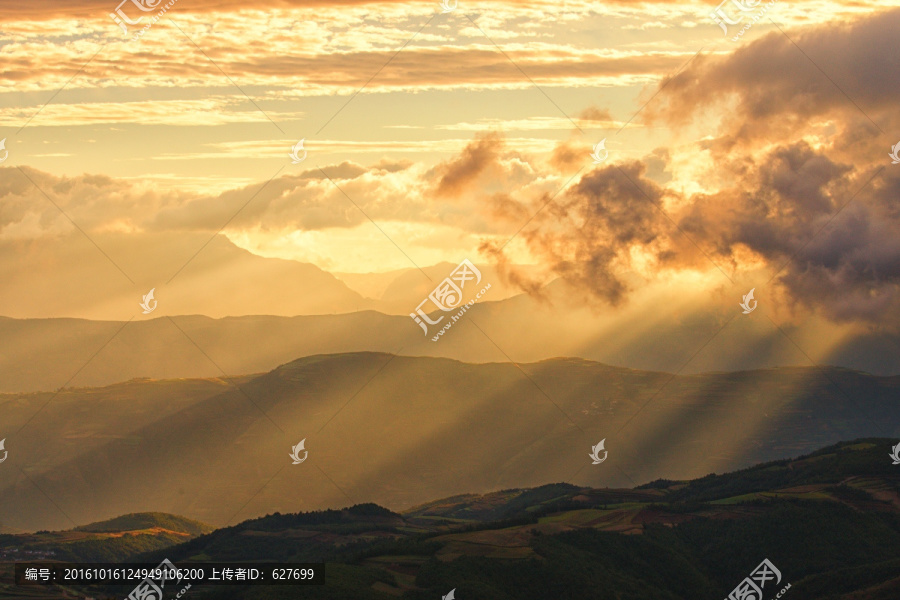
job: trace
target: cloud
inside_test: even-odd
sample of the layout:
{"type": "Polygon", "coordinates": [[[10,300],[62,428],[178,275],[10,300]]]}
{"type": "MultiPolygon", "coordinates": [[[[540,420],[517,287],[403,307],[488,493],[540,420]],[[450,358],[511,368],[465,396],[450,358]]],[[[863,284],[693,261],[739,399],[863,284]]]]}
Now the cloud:
{"type": "MultiPolygon", "coordinates": [[[[698,57],[677,75],[646,90],[653,100],[640,117],[668,132],[689,134],[640,158],[618,158],[584,171],[565,189],[558,191],[574,170],[588,163],[589,145],[573,137],[542,157],[510,150],[500,132],[477,137],[440,165],[382,162],[369,166],[348,162],[312,169],[216,194],[166,195],[121,181],[90,176],[63,178],[27,170],[75,221],[87,229],[184,230],[255,232],[349,230],[366,223],[435,224],[482,238],[481,248],[515,284],[537,295],[541,286],[510,269],[521,247],[553,274],[564,277],[601,302],[621,306],[638,285],[679,272],[702,272],[723,280],[716,266],[735,279],[764,272],[766,278],[755,285],[762,294],[769,276],[790,303],[811,307],[833,319],[900,325],[900,244],[895,233],[900,230],[900,173],[885,156],[893,142],[877,130],[900,132],[900,118],[892,108],[900,93],[900,79],[884,76],[898,67],[893,38],[900,27],[900,10],[886,10],[841,27],[826,25],[798,31],[775,32],[725,54],[698,57]]],[[[24,236],[69,224],[14,169],[0,169],[0,237],[24,236]]],[[[411,63],[436,50],[423,47],[400,55],[382,80],[385,85],[426,85],[437,80],[470,80],[484,67],[484,81],[499,86],[493,67],[506,59],[494,52],[459,50],[452,70],[411,63]]],[[[596,68],[518,48],[515,60],[533,61],[525,69],[539,80],[543,69],[562,80],[576,71],[596,74],[596,68]]],[[[355,85],[357,76],[371,76],[372,69],[352,64],[357,50],[329,59],[314,76],[355,85]]],[[[272,56],[261,62],[249,55],[240,67],[281,77],[301,56],[280,63],[272,56]]],[[[578,116],[593,122],[613,121],[607,110],[591,107],[578,116]]],[[[234,40],[226,41],[215,58],[227,63],[234,40]]]]}
{"type": "Polygon", "coordinates": [[[710,108],[730,105],[723,121],[720,141],[735,144],[788,135],[808,128],[810,122],[838,117],[845,128],[863,128],[869,135],[878,133],[877,126],[897,126],[896,103],[900,93],[900,78],[886,75],[900,71],[900,56],[896,51],[896,33],[900,28],[900,8],[872,14],[851,24],[838,22],[798,31],[774,32],[726,56],[716,55],[700,56],[680,73],[661,82],[660,88],[666,87],[658,102],[649,106],[644,116],[649,120],[661,120],[670,125],[684,124],[710,108]]]}
{"type": "MultiPolygon", "coordinates": [[[[88,18],[100,15],[105,16],[119,4],[117,0],[32,0],[28,2],[10,3],[0,14],[0,20],[34,20],[58,18],[88,18]]],[[[399,7],[410,4],[408,0],[263,0],[254,4],[255,9],[264,10],[340,8],[376,6],[381,7],[393,5],[399,7]]],[[[208,0],[204,2],[176,3],[177,9],[184,12],[215,14],[240,11],[247,8],[247,3],[240,0],[208,0]]],[[[528,7],[534,9],[558,7],[558,2],[551,0],[529,0],[528,7]]],[[[570,10],[590,8],[594,3],[588,0],[571,0],[566,4],[570,10]]],[[[524,2],[495,0],[492,4],[495,9],[505,6],[522,10],[524,2]]],[[[644,0],[640,4],[672,4],[675,0],[655,0],[651,3],[644,0]]],[[[616,3],[626,5],[635,4],[634,0],[616,0],[616,3]]],[[[166,3],[161,1],[159,7],[166,3]]]]}
{"type": "Polygon", "coordinates": [[[56,176],[25,166],[21,170],[12,167],[0,168],[0,239],[24,239],[70,231],[73,220],[81,228],[88,231],[129,230],[138,228],[147,216],[178,202],[189,202],[194,196],[190,194],[157,191],[148,186],[100,175],[56,176]]]}
{"type": "Polygon", "coordinates": [[[548,162],[560,172],[570,172],[586,164],[586,159],[585,146],[571,138],[558,144],[553,150],[548,162]]]}
{"type": "Polygon", "coordinates": [[[612,122],[613,120],[609,110],[607,109],[602,109],[598,107],[590,107],[579,113],[578,118],[583,120],[597,122],[612,122]]]}
{"type": "Polygon", "coordinates": [[[893,232],[900,230],[900,216],[894,200],[900,193],[900,175],[891,169],[885,156],[886,140],[879,130],[900,131],[895,105],[900,93],[900,78],[883,76],[900,68],[900,58],[893,50],[900,25],[900,9],[873,14],[849,25],[826,25],[800,32],[772,33],[729,56],[699,59],[667,83],[665,102],[650,111],[656,119],[680,126],[713,107],[729,107],[708,147],[716,171],[735,179],[715,195],[693,197],[679,224],[696,235],[718,256],[734,262],[741,249],[749,249],[776,270],[784,266],[777,279],[798,303],[822,308],[831,318],[879,320],[900,310],[900,247],[893,232]]]}
{"type": "Polygon", "coordinates": [[[438,167],[438,170],[441,174],[435,193],[439,197],[457,196],[468,186],[474,182],[485,170],[495,163],[503,146],[503,139],[496,133],[490,133],[479,136],[477,140],[465,148],[460,156],[438,167]]]}
{"type": "MultiPolygon", "coordinates": [[[[900,132],[895,104],[900,95],[900,78],[884,76],[897,70],[900,59],[893,49],[900,24],[900,10],[888,10],[843,27],[827,25],[800,32],[788,31],[796,46],[778,31],[724,56],[700,57],[670,80],[659,83],[661,103],[648,109],[648,120],[676,131],[692,127],[716,133],[685,148],[658,150],[643,159],[594,169],[555,199],[518,235],[547,266],[596,298],[613,305],[624,302],[634,285],[670,271],[697,270],[715,273],[717,266],[734,278],[758,272],[760,265],[794,305],[809,307],[836,321],[860,320],[893,328],[900,326],[900,211],[900,171],[892,168],[886,155],[891,143],[868,118],[886,130],[900,132]],[[689,159],[705,168],[704,192],[684,192],[673,169],[689,159]],[[827,71],[825,76],[803,53],[827,71]]],[[[559,170],[577,165],[579,156],[570,140],[556,148],[550,162],[559,170]]],[[[519,219],[509,202],[537,209],[534,203],[508,195],[497,199],[496,215],[519,219]]],[[[498,245],[486,241],[483,251],[498,255],[498,245]]]]}
{"type": "MultiPolygon", "coordinates": [[[[245,100],[227,96],[211,96],[202,100],[161,100],[130,102],[51,103],[42,109],[40,115],[40,125],[67,127],[113,123],[124,123],[146,125],[163,125],[199,127],[236,123],[258,123],[267,122],[266,117],[257,110],[248,110],[245,100]]],[[[32,106],[21,105],[4,111],[0,118],[0,126],[17,127],[26,122],[35,112],[32,106]]],[[[279,121],[303,118],[303,112],[286,112],[268,111],[268,116],[279,121]]]]}
{"type": "Polygon", "coordinates": [[[493,133],[468,141],[455,157],[433,168],[412,161],[383,158],[369,166],[346,161],[235,187],[220,193],[186,193],[176,189],[160,193],[149,183],[96,175],[58,176],[23,166],[26,177],[15,168],[0,168],[0,238],[28,238],[70,230],[69,218],[87,232],[113,230],[158,232],[171,231],[219,232],[224,226],[231,233],[258,231],[282,232],[325,230],[332,228],[350,229],[369,221],[429,224],[454,227],[466,233],[491,231],[490,213],[479,201],[490,193],[478,176],[490,170],[498,181],[518,186],[535,179],[531,167],[516,153],[504,150],[502,137],[493,133]],[[53,202],[47,201],[39,190],[44,190],[53,202]]]}
{"type": "MultiPolygon", "coordinates": [[[[167,47],[185,41],[167,30],[158,35],[171,38],[170,43],[152,47],[135,55],[131,50],[111,45],[93,60],[89,68],[70,84],[73,89],[110,85],[109,75],[115,73],[117,85],[124,87],[194,87],[213,78],[221,78],[220,68],[236,81],[249,81],[274,88],[288,85],[304,95],[332,94],[337,88],[355,92],[366,84],[366,89],[387,91],[435,89],[524,89],[534,85],[509,63],[508,59],[492,49],[444,47],[430,48],[412,47],[395,56],[396,50],[387,48],[337,52],[325,48],[301,55],[296,48],[284,48],[281,54],[268,49],[248,47],[246,40],[207,40],[200,37],[195,41],[217,61],[215,66],[201,53],[185,50],[175,65],[167,47]],[[390,68],[381,70],[390,60],[390,68]]],[[[659,53],[634,56],[623,52],[621,56],[597,56],[561,47],[548,58],[546,51],[521,49],[507,51],[508,56],[539,85],[633,84],[631,77],[653,78],[657,73],[676,68],[684,59],[683,53],[659,53]]],[[[59,88],[99,48],[84,43],[70,49],[14,44],[3,49],[11,58],[0,75],[0,79],[21,90],[59,88]]]]}
{"type": "MultiPolygon", "coordinates": [[[[535,217],[519,234],[526,242],[530,251],[551,271],[608,303],[616,306],[624,301],[630,289],[625,275],[634,267],[631,251],[640,248],[644,253],[653,252],[660,265],[669,258],[671,243],[666,232],[666,221],[656,207],[664,194],[663,189],[644,177],[645,165],[634,161],[621,166],[609,166],[591,171],[557,198],[546,196],[534,203],[535,217]]],[[[483,243],[482,250],[495,258],[501,266],[505,261],[499,245],[490,241],[483,243]]],[[[513,214],[509,207],[497,208],[501,214],[513,214]]],[[[527,282],[522,289],[534,289],[534,282],[527,282]]],[[[519,276],[507,271],[512,282],[519,276]]]]}
{"type": "MultiPolygon", "coordinates": [[[[570,137],[555,146],[549,159],[549,164],[562,173],[571,172],[590,163],[585,159],[591,151],[581,138],[581,131],[575,130],[570,130],[570,137]]],[[[627,125],[614,120],[608,108],[603,108],[592,106],[578,113],[578,118],[581,123],[580,127],[591,128],[617,128],[627,125]]]]}
{"type": "Polygon", "coordinates": [[[740,268],[740,252],[747,250],[765,261],[794,300],[806,305],[820,307],[837,320],[860,318],[873,320],[897,307],[897,287],[900,282],[900,247],[891,231],[900,228],[900,214],[878,195],[900,193],[900,180],[895,176],[878,176],[854,198],[854,189],[860,189],[875,173],[874,168],[854,169],[851,165],[833,161],[826,152],[815,150],[804,141],[777,146],[742,173],[737,183],[715,194],[692,196],[684,209],[675,213],[679,226],[719,260],[740,268]]]}

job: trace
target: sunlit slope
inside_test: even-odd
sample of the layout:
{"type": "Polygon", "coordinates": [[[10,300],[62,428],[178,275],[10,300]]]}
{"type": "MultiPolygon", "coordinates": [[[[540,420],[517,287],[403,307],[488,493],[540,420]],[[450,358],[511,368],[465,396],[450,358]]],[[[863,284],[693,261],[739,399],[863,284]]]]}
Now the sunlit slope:
{"type": "MultiPolygon", "coordinates": [[[[461,596],[487,598],[623,598],[674,599],[725,597],[764,555],[782,570],[783,581],[798,598],[817,600],[825,597],[893,600],[898,589],[900,478],[884,454],[894,441],[881,438],[841,443],[798,458],[761,464],[739,471],[687,482],[656,482],[642,489],[591,489],[562,484],[446,498],[393,515],[368,504],[326,513],[269,515],[148,555],[152,561],[166,556],[180,563],[190,559],[325,560],[328,586],[312,595],[318,598],[385,598],[405,592],[405,598],[435,598],[455,586],[461,596]]],[[[258,589],[250,589],[243,598],[268,597],[258,589]]]]}
{"type": "MultiPolygon", "coordinates": [[[[165,556],[178,562],[202,559],[325,560],[327,585],[309,593],[313,598],[436,598],[455,588],[460,596],[484,598],[630,598],[651,600],[725,597],[764,556],[780,569],[782,579],[767,598],[790,583],[790,593],[800,599],[893,600],[900,585],[897,568],[900,563],[900,477],[885,455],[894,440],[873,438],[840,443],[798,458],[756,465],[744,470],[687,482],[659,481],[640,489],[592,489],[561,484],[439,499],[396,515],[384,514],[371,504],[325,513],[266,516],[146,556],[154,561],[165,556]]],[[[261,588],[249,588],[240,598],[270,598],[261,588]]],[[[272,589],[273,597],[288,597],[272,589]]]]}
{"type": "Polygon", "coordinates": [[[558,359],[517,366],[509,363],[469,364],[450,360],[358,353],[306,357],[262,375],[223,380],[134,381],[98,389],[67,389],[58,394],[2,395],[6,423],[7,438],[10,455],[0,474],[0,513],[8,527],[28,530],[60,528],[134,512],[165,511],[219,526],[274,511],[293,513],[370,501],[397,510],[456,494],[565,482],[596,487],[627,487],[661,477],[687,479],[809,451],[841,439],[894,434],[900,419],[900,380],[835,369],[790,369],[683,376],[616,368],[578,359],[558,359]],[[603,438],[609,459],[593,466],[588,453],[603,438]],[[289,454],[304,439],[307,459],[295,466],[289,454]]]}
{"type": "Polygon", "coordinates": [[[152,513],[136,513],[124,515],[115,518],[78,527],[78,531],[103,533],[136,531],[153,528],[158,528],[181,533],[191,536],[195,536],[210,532],[214,529],[207,524],[175,515],[154,512],[152,513]]]}
{"type": "MultiPolygon", "coordinates": [[[[178,516],[158,513],[128,515],[68,531],[0,537],[0,553],[21,549],[67,559],[117,551],[119,560],[157,563],[165,558],[185,567],[191,561],[324,561],[326,586],[304,591],[304,596],[325,599],[435,598],[455,587],[465,597],[542,599],[560,596],[589,599],[626,597],[647,600],[723,597],[765,556],[783,573],[778,589],[790,583],[790,593],[802,599],[894,600],[900,581],[897,568],[900,563],[900,476],[886,455],[894,439],[870,438],[843,442],[800,457],[755,465],[743,470],[687,481],[658,480],[639,488],[592,488],[560,483],[479,494],[469,493],[436,500],[397,513],[367,502],[328,511],[270,514],[216,530],[178,516]]],[[[252,587],[209,592],[216,598],[288,598],[279,588],[252,587]]],[[[0,598],[27,598],[29,591],[11,584],[11,568],[0,569],[0,598]]],[[[47,589],[44,598],[66,598],[65,588],[47,589]]]]}
{"type": "Polygon", "coordinates": [[[179,544],[213,530],[209,525],[178,516],[161,513],[139,513],[120,516],[110,520],[61,531],[44,531],[11,535],[0,535],[0,558],[24,560],[46,559],[76,562],[118,562],[128,557],[179,544]]]}

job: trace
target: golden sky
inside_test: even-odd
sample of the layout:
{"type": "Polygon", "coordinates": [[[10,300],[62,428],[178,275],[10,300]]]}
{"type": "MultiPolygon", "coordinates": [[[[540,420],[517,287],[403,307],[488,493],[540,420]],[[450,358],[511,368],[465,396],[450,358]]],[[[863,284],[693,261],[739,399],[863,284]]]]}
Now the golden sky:
{"type": "MultiPolygon", "coordinates": [[[[788,300],[815,307],[834,320],[883,320],[897,315],[900,254],[896,235],[898,170],[887,155],[900,138],[896,2],[841,3],[772,2],[763,17],[734,42],[709,17],[716,5],[699,2],[462,2],[445,14],[439,2],[262,1],[175,2],[157,22],[150,22],[165,3],[143,13],[129,0],[119,6],[130,19],[143,18],[125,34],[112,19],[116,2],[4,2],[0,15],[0,132],[10,156],[0,167],[0,243],[49,240],[77,229],[94,242],[105,234],[218,233],[257,255],[305,261],[334,272],[380,272],[470,259],[515,274],[513,264],[539,264],[550,278],[565,275],[602,301],[618,306],[642,280],[711,288],[753,276],[776,276],[788,300]],[[603,139],[609,155],[600,165],[591,160],[592,147],[603,139]],[[288,152],[302,138],[308,156],[293,165],[288,152]]],[[[765,5],[744,14],[745,24],[765,5]]]]}

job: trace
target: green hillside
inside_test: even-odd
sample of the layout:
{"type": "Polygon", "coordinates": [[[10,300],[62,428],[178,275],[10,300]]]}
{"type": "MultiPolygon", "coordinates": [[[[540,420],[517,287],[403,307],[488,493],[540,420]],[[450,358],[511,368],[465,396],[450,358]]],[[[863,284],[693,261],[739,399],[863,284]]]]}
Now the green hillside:
{"type": "MultiPolygon", "coordinates": [[[[671,600],[724,597],[765,558],[783,574],[781,584],[764,588],[768,598],[790,583],[789,597],[799,600],[896,600],[900,585],[900,473],[887,456],[893,440],[870,438],[838,444],[797,458],[766,463],[736,472],[684,482],[660,481],[634,489],[598,489],[559,484],[481,494],[465,494],[426,503],[398,514],[373,504],[360,504],[345,509],[262,516],[148,553],[127,552],[118,558],[154,562],[166,558],[182,565],[195,561],[326,561],[326,585],[319,587],[195,587],[190,594],[209,600],[263,600],[299,598],[344,600],[435,599],[455,588],[457,599],[544,600],[551,597],[578,600],[671,600]]],[[[109,531],[116,521],[125,526],[183,522],[177,516],[127,515],[93,527],[109,531]]],[[[96,598],[117,598],[118,590],[94,588],[82,592],[96,598]]],[[[0,589],[0,598],[24,598],[9,586],[0,589]]],[[[49,598],[62,598],[62,590],[51,591],[49,598]]]]}
{"type": "MultiPolygon", "coordinates": [[[[281,522],[281,540],[240,554],[246,559],[260,559],[280,546],[284,560],[328,560],[328,584],[322,588],[300,590],[303,598],[438,598],[454,587],[458,598],[544,600],[548,598],[657,600],[724,597],[766,557],[783,575],[782,587],[790,582],[790,597],[800,600],[844,599],[895,600],[900,580],[900,474],[887,457],[891,440],[869,439],[836,445],[796,459],[770,463],[718,477],[639,490],[601,490],[558,485],[444,499],[403,513],[403,522],[371,524],[363,534],[356,514],[356,542],[341,541],[317,555],[304,554],[299,530],[323,532],[345,521],[318,517],[276,515],[241,524],[243,535],[233,536],[231,545],[212,534],[168,551],[184,562],[199,557],[217,559],[233,553],[251,531],[276,532],[281,522]]],[[[236,592],[212,587],[209,598],[286,598],[297,590],[249,588],[236,592]]]]}
{"type": "Polygon", "coordinates": [[[213,527],[201,522],[170,514],[155,512],[148,513],[132,513],[104,521],[93,523],[75,528],[75,531],[96,532],[121,532],[159,528],[195,536],[214,531],[213,527]]]}
{"type": "Polygon", "coordinates": [[[174,515],[162,513],[141,513],[125,515],[106,521],[57,532],[41,531],[34,533],[0,535],[0,563],[4,560],[41,560],[45,559],[78,562],[117,562],[134,555],[172,546],[213,530],[209,525],[174,515]]]}

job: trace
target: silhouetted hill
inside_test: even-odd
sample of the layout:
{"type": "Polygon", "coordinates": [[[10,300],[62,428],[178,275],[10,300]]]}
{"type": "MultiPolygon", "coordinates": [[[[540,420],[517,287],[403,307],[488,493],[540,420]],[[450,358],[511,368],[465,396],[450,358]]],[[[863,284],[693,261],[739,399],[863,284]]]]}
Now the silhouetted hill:
{"type": "MultiPolygon", "coordinates": [[[[273,545],[279,545],[286,560],[327,560],[327,585],[303,595],[312,598],[438,598],[454,588],[458,597],[542,600],[547,598],[655,600],[724,597],[765,558],[781,571],[781,581],[763,587],[767,598],[789,585],[790,596],[802,600],[895,599],[900,583],[900,477],[887,455],[891,440],[870,439],[841,443],[795,459],[764,464],[714,478],[738,490],[757,489],[756,495],[721,496],[709,502],[709,477],[659,490],[602,490],[561,485],[444,499],[402,514],[406,522],[373,537],[374,523],[352,543],[345,539],[311,556],[298,531],[276,515],[240,525],[247,531],[291,532],[290,537],[242,555],[247,560],[271,556],[273,545]],[[468,522],[448,519],[427,524],[422,513],[437,506],[444,517],[469,515],[468,522]],[[471,508],[486,505],[506,520],[494,521],[488,514],[471,508]]],[[[219,539],[214,553],[214,534],[166,551],[185,563],[195,557],[229,553],[219,539]]],[[[286,598],[281,591],[247,588],[238,592],[213,590],[212,598],[286,598]]],[[[233,536],[233,548],[243,545],[245,537],[233,536]]]]}
{"type": "Polygon", "coordinates": [[[41,319],[45,317],[71,317],[126,320],[140,314],[141,295],[155,289],[160,311],[166,314],[202,314],[218,317],[252,314],[294,315],[343,313],[374,308],[377,304],[347,287],[345,283],[312,264],[259,256],[237,246],[225,236],[184,231],[176,233],[96,232],[92,238],[129,277],[124,276],[93,246],[84,244],[78,233],[45,239],[0,241],[0,270],[4,275],[4,284],[0,289],[0,315],[41,319]]]}
{"type": "Polygon", "coordinates": [[[898,432],[900,378],[882,378],[840,369],[788,369],[682,376],[617,368],[578,359],[558,359],[529,364],[469,364],[443,359],[358,353],[306,357],[261,375],[199,380],[135,380],[106,387],[3,396],[4,425],[7,439],[8,458],[0,485],[0,510],[5,526],[26,530],[71,527],[64,513],[79,523],[135,512],[162,511],[221,526],[265,513],[321,510],[351,503],[374,502],[395,511],[452,495],[566,482],[583,487],[628,487],[659,478],[689,479],[807,452],[839,440],[898,432]],[[591,465],[590,448],[604,438],[609,458],[600,465],[591,465]],[[303,464],[291,464],[290,449],[303,439],[309,455],[303,464]]]}
{"type": "MultiPolygon", "coordinates": [[[[63,386],[101,386],[139,377],[159,379],[216,377],[266,372],[302,356],[337,353],[380,352],[448,358],[469,362],[535,362],[565,355],[636,369],[686,373],[744,371],[791,365],[829,364],[882,375],[900,374],[900,336],[879,330],[842,333],[841,343],[818,349],[813,341],[827,324],[812,323],[799,328],[783,322],[780,329],[759,314],[732,318],[736,305],[710,306],[704,297],[692,302],[682,299],[678,309],[670,307],[668,298],[656,304],[631,306],[623,313],[598,313],[574,300],[578,292],[560,280],[546,287],[546,302],[521,295],[497,301],[489,294],[476,304],[436,342],[432,339],[439,327],[433,326],[427,336],[409,316],[426,295],[410,302],[399,316],[375,312],[376,304],[336,302],[306,312],[343,313],[306,316],[235,316],[216,319],[191,313],[220,314],[210,309],[235,291],[219,294],[213,289],[203,289],[188,297],[211,305],[174,303],[169,290],[157,289],[158,307],[151,315],[140,315],[139,295],[120,300],[107,312],[109,320],[0,318],[0,392],[47,391],[63,386]],[[801,352],[792,340],[801,340],[801,352]]],[[[266,298],[260,287],[236,277],[228,282],[243,295],[266,298]]],[[[302,277],[279,275],[271,278],[306,286],[302,277]]]]}
{"type": "MultiPolygon", "coordinates": [[[[560,484],[444,498],[397,514],[372,504],[309,513],[273,514],[240,523],[164,549],[120,558],[153,562],[167,558],[182,566],[198,561],[326,561],[324,586],[298,589],[261,586],[191,589],[212,600],[304,598],[341,600],[434,599],[456,589],[456,597],[512,600],[581,599],[678,600],[725,597],[766,558],[780,571],[780,582],[767,581],[763,597],[772,598],[781,590],[797,600],[896,600],[900,577],[900,474],[887,455],[894,440],[872,438],[843,442],[797,458],[766,463],[736,472],[689,481],[658,482],[649,489],[601,489],[560,484]]],[[[92,589],[93,598],[119,597],[112,589],[92,589]]]]}

